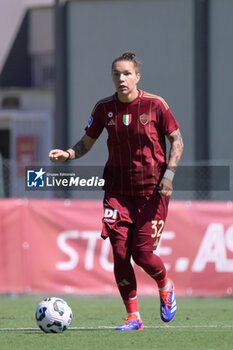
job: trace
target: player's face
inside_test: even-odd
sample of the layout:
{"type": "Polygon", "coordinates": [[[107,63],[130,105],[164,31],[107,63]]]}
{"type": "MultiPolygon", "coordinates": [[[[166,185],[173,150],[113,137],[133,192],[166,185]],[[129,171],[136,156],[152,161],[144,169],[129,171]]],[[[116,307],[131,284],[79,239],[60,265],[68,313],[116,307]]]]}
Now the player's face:
{"type": "Polygon", "coordinates": [[[115,63],[112,73],[113,81],[113,82],[115,86],[118,96],[121,101],[128,101],[132,100],[136,98],[138,94],[137,88],[137,84],[140,78],[140,74],[135,71],[134,63],[130,61],[119,61],[115,63]]]}

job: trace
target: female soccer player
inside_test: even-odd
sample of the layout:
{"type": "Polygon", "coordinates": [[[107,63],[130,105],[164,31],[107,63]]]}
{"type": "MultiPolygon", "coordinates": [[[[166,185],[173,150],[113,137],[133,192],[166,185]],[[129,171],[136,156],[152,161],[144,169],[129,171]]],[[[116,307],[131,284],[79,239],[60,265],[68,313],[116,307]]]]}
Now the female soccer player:
{"type": "Polygon", "coordinates": [[[80,158],[90,150],[105,127],[108,133],[107,143],[109,155],[104,172],[105,186],[103,226],[102,235],[103,239],[109,237],[113,250],[115,279],[128,314],[124,324],[115,330],[143,330],[143,325],[139,312],[137,297],[137,285],[131,258],[157,283],[160,295],[160,314],[163,321],[168,322],[175,316],[176,306],[174,283],[167,276],[166,269],[160,257],[153,252],[157,248],[167,215],[169,199],[173,190],[172,181],[183,150],[183,143],[178,124],[164,99],[158,96],[140,90],[136,87],[140,79],[139,69],[141,64],[133,52],[125,52],[114,60],[112,64],[112,77],[116,92],[113,96],[108,97],[98,102],[94,108],[88,122],[85,135],[71,148],[67,150],[54,149],[50,151],[49,156],[52,162],[60,162],[80,158]],[[166,149],[165,136],[170,142],[170,150],[167,164],[166,161],[166,149]]]}

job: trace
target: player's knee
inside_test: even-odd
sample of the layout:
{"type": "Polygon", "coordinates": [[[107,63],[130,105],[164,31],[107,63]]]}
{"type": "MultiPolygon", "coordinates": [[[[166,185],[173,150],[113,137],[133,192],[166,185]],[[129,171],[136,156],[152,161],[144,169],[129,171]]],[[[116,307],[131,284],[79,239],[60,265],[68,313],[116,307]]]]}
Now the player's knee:
{"type": "Polygon", "coordinates": [[[114,261],[119,263],[121,262],[123,263],[130,260],[130,253],[123,243],[121,242],[119,242],[119,243],[112,246],[113,250],[113,253],[114,261]]]}
{"type": "Polygon", "coordinates": [[[119,263],[123,263],[126,262],[127,258],[126,254],[123,252],[118,251],[114,251],[113,253],[114,261],[119,263]]]}
{"type": "Polygon", "coordinates": [[[148,252],[144,252],[139,250],[134,250],[132,253],[132,257],[134,261],[138,266],[143,267],[146,261],[146,259],[145,259],[148,252]]]}

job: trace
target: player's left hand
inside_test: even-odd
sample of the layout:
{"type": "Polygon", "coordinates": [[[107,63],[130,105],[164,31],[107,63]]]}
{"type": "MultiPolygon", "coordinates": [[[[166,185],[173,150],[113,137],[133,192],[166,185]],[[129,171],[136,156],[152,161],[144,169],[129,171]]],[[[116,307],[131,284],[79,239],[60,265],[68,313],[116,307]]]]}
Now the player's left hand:
{"type": "Polygon", "coordinates": [[[158,191],[160,195],[166,197],[171,196],[171,195],[173,191],[173,186],[172,181],[164,177],[163,177],[159,184],[159,187],[161,187],[161,190],[158,191]]]}

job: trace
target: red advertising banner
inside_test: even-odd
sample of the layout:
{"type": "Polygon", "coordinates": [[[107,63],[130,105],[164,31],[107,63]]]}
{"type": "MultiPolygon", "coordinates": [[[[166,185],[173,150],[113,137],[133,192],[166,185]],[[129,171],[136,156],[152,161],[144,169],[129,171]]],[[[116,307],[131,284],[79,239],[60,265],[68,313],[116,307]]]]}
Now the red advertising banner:
{"type": "MultiPolygon", "coordinates": [[[[104,240],[100,237],[101,229],[101,221],[103,214],[102,204],[100,200],[45,200],[9,199],[0,201],[0,293],[36,293],[47,292],[85,294],[107,294],[118,293],[113,276],[113,263],[111,247],[108,239],[104,240]]],[[[167,220],[157,252],[166,264],[169,276],[174,280],[177,294],[182,295],[231,295],[233,290],[233,209],[232,202],[204,202],[171,201],[167,220]]],[[[157,294],[157,288],[154,281],[135,265],[135,269],[138,282],[138,292],[142,294],[157,294]]]]}

